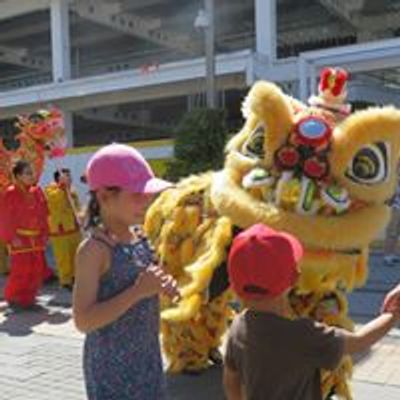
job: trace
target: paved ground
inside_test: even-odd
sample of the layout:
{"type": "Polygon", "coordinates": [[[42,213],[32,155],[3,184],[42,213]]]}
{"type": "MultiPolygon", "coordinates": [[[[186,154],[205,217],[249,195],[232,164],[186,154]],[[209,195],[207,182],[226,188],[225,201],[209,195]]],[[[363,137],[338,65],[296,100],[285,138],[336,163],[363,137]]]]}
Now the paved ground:
{"type": "MultiPolygon", "coordinates": [[[[71,320],[70,299],[69,292],[57,289],[54,285],[45,288],[40,298],[40,302],[43,307],[33,312],[13,313],[7,315],[4,303],[0,303],[0,400],[81,400],[85,399],[82,381],[81,363],[82,337],[74,328],[71,320]]],[[[358,357],[354,378],[354,388],[355,398],[359,400],[400,400],[400,332],[394,329],[388,337],[369,352],[358,357]]],[[[351,314],[360,325],[377,313],[384,294],[391,286],[400,281],[400,267],[389,268],[380,265],[380,256],[371,256],[371,272],[367,287],[350,295],[350,306],[351,314]]],[[[171,400],[216,400],[223,399],[221,387],[221,371],[217,367],[200,376],[192,377],[185,376],[169,377],[168,381],[171,400]]],[[[0,287],[4,280],[0,279],[0,287]]]]}

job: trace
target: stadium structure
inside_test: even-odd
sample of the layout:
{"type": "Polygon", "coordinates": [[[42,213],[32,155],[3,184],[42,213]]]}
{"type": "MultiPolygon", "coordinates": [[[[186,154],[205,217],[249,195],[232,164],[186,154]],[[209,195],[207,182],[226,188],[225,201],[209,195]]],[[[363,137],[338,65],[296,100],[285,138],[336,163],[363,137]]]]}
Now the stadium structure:
{"type": "Polygon", "coordinates": [[[12,140],[13,128],[12,117],[53,103],[65,112],[69,145],[76,147],[108,143],[112,141],[128,142],[164,139],[159,146],[149,148],[150,158],[160,159],[171,154],[172,150],[168,140],[181,116],[189,110],[206,104],[206,88],[210,81],[215,89],[217,106],[227,108],[229,127],[234,131],[241,123],[240,104],[249,86],[258,79],[274,80],[288,92],[305,100],[315,89],[319,70],[326,65],[346,67],[352,75],[349,91],[350,100],[359,106],[371,103],[400,104],[400,1],[394,0],[75,0],[0,0],[0,132],[3,137],[12,140]]]}

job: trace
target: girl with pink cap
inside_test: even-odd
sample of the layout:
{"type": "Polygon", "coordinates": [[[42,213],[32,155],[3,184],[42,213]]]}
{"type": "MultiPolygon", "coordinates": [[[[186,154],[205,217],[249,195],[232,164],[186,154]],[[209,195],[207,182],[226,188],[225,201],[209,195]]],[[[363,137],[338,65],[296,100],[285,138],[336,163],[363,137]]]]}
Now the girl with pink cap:
{"type": "Polygon", "coordinates": [[[77,328],[86,334],[84,350],[84,371],[86,387],[89,400],[158,400],[166,398],[159,342],[159,305],[158,294],[163,293],[173,297],[178,296],[176,282],[159,267],[147,240],[138,226],[143,220],[146,209],[154,195],[168,188],[171,184],[155,177],[150,167],[141,155],[131,147],[119,144],[113,144],[104,147],[94,154],[87,165],[86,176],[91,192],[91,199],[88,209],[88,225],[95,228],[93,233],[81,244],[77,254],[73,307],[74,318],[77,328]]]}

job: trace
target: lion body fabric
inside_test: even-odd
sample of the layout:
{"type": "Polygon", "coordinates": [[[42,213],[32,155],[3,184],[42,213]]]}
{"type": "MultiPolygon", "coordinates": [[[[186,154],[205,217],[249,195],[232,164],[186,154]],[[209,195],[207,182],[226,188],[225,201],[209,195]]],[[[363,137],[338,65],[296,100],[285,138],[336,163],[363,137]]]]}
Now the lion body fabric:
{"type": "MultiPolygon", "coordinates": [[[[187,178],[160,196],[150,209],[146,217],[145,228],[154,244],[161,261],[178,282],[183,297],[177,305],[164,300],[162,315],[162,340],[170,371],[200,370],[208,367],[210,351],[218,347],[232,313],[231,294],[228,289],[212,293],[213,280],[220,269],[226,266],[226,259],[235,229],[243,229],[260,222],[277,229],[292,233],[301,240],[305,248],[299,281],[289,295],[294,317],[304,316],[349,330],[354,328],[348,314],[347,293],[364,284],[367,278],[368,246],[390,219],[390,209],[386,204],[393,194],[397,180],[397,168],[400,152],[400,111],[392,107],[372,108],[350,114],[340,102],[343,91],[333,90],[337,72],[332,69],[328,87],[320,85],[320,96],[308,105],[286,96],[274,83],[260,81],[254,85],[244,103],[245,126],[228,144],[224,170],[187,178]]],[[[348,384],[352,368],[351,360],[345,356],[338,369],[332,372],[321,371],[322,394],[326,397],[333,393],[344,399],[352,399],[348,384]]]]}

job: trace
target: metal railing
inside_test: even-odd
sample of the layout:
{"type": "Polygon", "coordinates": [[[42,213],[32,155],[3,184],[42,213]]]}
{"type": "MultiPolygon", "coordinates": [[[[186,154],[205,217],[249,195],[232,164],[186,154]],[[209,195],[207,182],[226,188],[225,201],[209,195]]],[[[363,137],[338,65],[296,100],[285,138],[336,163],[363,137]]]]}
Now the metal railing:
{"type": "Polygon", "coordinates": [[[51,72],[33,72],[31,73],[27,73],[15,75],[8,77],[0,78],[0,92],[8,91],[12,90],[21,89],[28,87],[52,82],[52,76],[51,72]]]}
{"type": "MultiPolygon", "coordinates": [[[[94,57],[86,57],[81,49],[76,57],[72,56],[72,78],[76,78],[111,72],[118,72],[126,70],[143,68],[143,72],[146,73],[146,68],[153,65],[156,66],[163,63],[188,59],[187,55],[172,51],[169,49],[154,48],[140,51],[134,50],[127,52],[121,53],[121,51],[109,52],[105,52],[94,57]]],[[[0,78],[0,92],[10,91],[52,82],[52,71],[43,72],[39,71],[22,73],[0,78]]],[[[253,31],[248,31],[237,34],[233,34],[217,37],[217,50],[225,51],[233,51],[242,48],[254,48],[255,38],[253,31]]]]}

